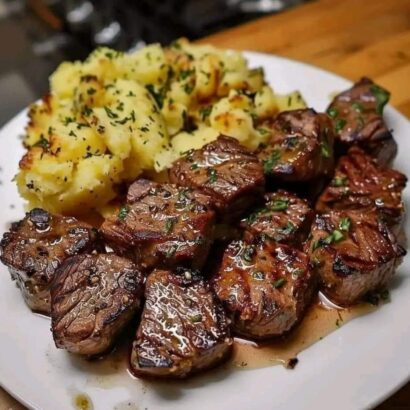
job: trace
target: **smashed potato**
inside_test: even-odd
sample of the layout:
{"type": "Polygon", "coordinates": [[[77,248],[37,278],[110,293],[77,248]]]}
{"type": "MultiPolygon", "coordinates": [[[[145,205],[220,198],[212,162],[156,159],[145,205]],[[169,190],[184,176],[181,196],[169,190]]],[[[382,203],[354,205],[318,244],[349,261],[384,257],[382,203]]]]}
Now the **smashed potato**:
{"type": "Polygon", "coordinates": [[[24,142],[27,152],[21,161],[16,179],[20,194],[27,200],[29,208],[38,206],[52,212],[75,215],[86,213],[94,209],[104,212],[122,187],[143,173],[161,172],[186,151],[198,148],[215,139],[221,133],[236,138],[245,146],[254,149],[269,138],[269,130],[263,128],[263,122],[280,111],[306,107],[298,92],[287,95],[278,95],[266,84],[262,68],[250,69],[244,56],[238,52],[221,50],[209,45],[195,45],[182,38],[165,49],[156,43],[131,54],[126,54],[106,48],[98,48],[83,62],[65,62],[60,65],[50,79],[50,94],[31,106],[24,142]]]}

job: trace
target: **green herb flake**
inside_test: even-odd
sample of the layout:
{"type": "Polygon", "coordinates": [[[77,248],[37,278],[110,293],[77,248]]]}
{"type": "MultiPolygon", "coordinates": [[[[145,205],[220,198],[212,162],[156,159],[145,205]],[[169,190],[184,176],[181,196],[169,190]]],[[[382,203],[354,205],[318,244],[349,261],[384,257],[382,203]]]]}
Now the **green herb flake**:
{"type": "Polygon", "coordinates": [[[255,254],[255,250],[254,246],[250,245],[252,246],[248,246],[244,249],[242,257],[246,262],[252,262],[254,254],[255,254]]]}
{"type": "Polygon", "coordinates": [[[269,202],[269,206],[270,210],[277,212],[284,211],[288,209],[289,205],[289,201],[286,199],[277,199],[270,203],[269,202]]]}
{"type": "Polygon", "coordinates": [[[296,225],[290,221],[288,221],[286,225],[280,229],[280,233],[283,235],[289,235],[293,233],[296,229],[296,225]]]}
{"type": "Polygon", "coordinates": [[[203,122],[204,121],[210,116],[213,108],[210,104],[209,106],[203,107],[200,108],[199,112],[201,116],[203,122]]]}
{"type": "Polygon", "coordinates": [[[119,211],[118,215],[118,219],[123,220],[125,219],[129,212],[129,208],[126,206],[122,206],[119,211]]]}
{"type": "Polygon", "coordinates": [[[279,289],[280,288],[286,283],[286,279],[284,278],[280,278],[278,279],[272,283],[272,285],[275,289],[279,289]]]}
{"type": "Polygon", "coordinates": [[[360,102],[356,101],[354,101],[351,105],[354,110],[359,113],[363,113],[364,111],[364,107],[360,102]]]}
{"type": "Polygon", "coordinates": [[[342,218],[339,224],[339,227],[341,231],[345,231],[348,232],[350,228],[351,224],[351,222],[350,218],[346,217],[344,218],[342,218]]]}
{"type": "Polygon", "coordinates": [[[372,93],[376,100],[376,110],[377,114],[382,115],[384,107],[387,103],[388,102],[390,97],[390,93],[386,90],[375,84],[373,84],[370,88],[370,92],[372,93]]]}
{"type": "Polygon", "coordinates": [[[42,135],[41,135],[39,140],[32,146],[35,147],[40,147],[44,149],[45,150],[49,148],[50,146],[50,144],[48,140],[42,135]]]}
{"type": "Polygon", "coordinates": [[[251,273],[251,276],[256,280],[261,280],[265,279],[265,274],[261,271],[255,271],[251,273]]]}
{"type": "Polygon", "coordinates": [[[278,150],[274,150],[271,154],[269,158],[267,160],[263,161],[263,167],[265,174],[269,174],[273,172],[272,171],[273,168],[279,160],[280,158],[280,151],[278,150]]]}
{"type": "Polygon", "coordinates": [[[329,107],[327,111],[327,113],[330,117],[334,119],[338,116],[338,112],[337,108],[333,107],[329,107]]]}
{"type": "Polygon", "coordinates": [[[207,172],[208,178],[208,180],[211,184],[212,183],[216,182],[218,178],[217,171],[213,168],[208,168],[207,172]]]}
{"type": "Polygon", "coordinates": [[[312,246],[312,251],[314,251],[319,248],[330,244],[339,242],[344,239],[344,235],[340,230],[336,229],[334,231],[327,236],[323,238],[321,238],[314,242],[312,246]]]}
{"type": "Polygon", "coordinates": [[[170,217],[172,218],[168,218],[165,223],[165,233],[167,234],[171,233],[177,221],[178,220],[174,217],[170,217]]]}
{"type": "Polygon", "coordinates": [[[108,117],[112,119],[116,119],[118,118],[118,114],[114,113],[109,107],[105,106],[103,107],[108,117]]]}
{"type": "Polygon", "coordinates": [[[322,141],[321,148],[321,153],[324,158],[330,158],[331,156],[330,149],[329,145],[327,141],[322,141]]]}
{"type": "Polygon", "coordinates": [[[331,186],[336,187],[342,187],[347,185],[348,178],[345,176],[335,176],[331,182],[331,186]]]}
{"type": "Polygon", "coordinates": [[[342,131],[345,126],[347,122],[345,119],[339,118],[335,120],[335,129],[336,133],[340,133],[340,131],[342,131]]]}

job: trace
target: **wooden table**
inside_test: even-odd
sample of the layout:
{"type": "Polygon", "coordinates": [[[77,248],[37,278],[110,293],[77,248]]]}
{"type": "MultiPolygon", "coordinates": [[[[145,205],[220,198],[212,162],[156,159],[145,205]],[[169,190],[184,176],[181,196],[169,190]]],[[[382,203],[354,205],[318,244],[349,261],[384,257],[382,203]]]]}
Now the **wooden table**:
{"type": "MultiPolygon", "coordinates": [[[[354,80],[365,74],[369,76],[392,92],[392,104],[404,114],[410,117],[410,0],[317,0],[278,15],[265,18],[215,35],[202,40],[223,47],[241,50],[252,50],[276,54],[303,61],[329,70],[354,80]]],[[[410,383],[381,405],[377,410],[405,409],[410,408],[410,383]]],[[[0,389],[0,410],[23,410],[24,408],[0,389]]]]}

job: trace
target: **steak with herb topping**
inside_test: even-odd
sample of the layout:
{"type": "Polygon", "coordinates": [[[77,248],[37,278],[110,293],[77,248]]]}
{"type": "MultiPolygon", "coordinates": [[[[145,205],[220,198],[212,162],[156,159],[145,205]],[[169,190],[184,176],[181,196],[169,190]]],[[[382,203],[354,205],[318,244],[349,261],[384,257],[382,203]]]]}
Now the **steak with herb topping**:
{"type": "Polygon", "coordinates": [[[154,270],[147,278],[145,293],[146,301],[137,335],[132,347],[131,358],[131,369],[137,376],[166,377],[181,378],[214,366],[221,361],[229,354],[233,342],[229,333],[229,324],[223,309],[215,297],[209,284],[203,280],[199,272],[178,268],[174,272],[163,270],[154,270]]]}
{"type": "Polygon", "coordinates": [[[241,227],[245,229],[244,238],[250,242],[259,237],[266,237],[278,242],[300,247],[303,241],[307,238],[314,215],[313,211],[310,207],[307,201],[299,198],[294,194],[281,190],[274,193],[267,193],[265,196],[265,206],[255,211],[245,219],[241,220],[241,227]]]}
{"type": "Polygon", "coordinates": [[[250,244],[244,241],[234,241],[228,247],[225,252],[220,269],[212,278],[214,289],[219,299],[224,305],[232,322],[232,328],[238,334],[254,339],[264,339],[282,335],[289,331],[301,320],[307,307],[311,301],[316,287],[316,279],[311,269],[307,255],[293,248],[270,241],[261,241],[257,244],[250,244]]]}
{"type": "Polygon", "coordinates": [[[404,205],[402,199],[402,192],[406,185],[407,180],[406,176],[399,172],[385,167],[379,166],[373,158],[367,155],[359,147],[354,147],[349,150],[347,155],[340,158],[337,166],[335,175],[329,186],[325,189],[319,198],[315,208],[320,212],[326,212],[332,209],[337,210],[362,209],[364,213],[366,209],[376,207],[379,211],[382,217],[388,224],[396,235],[399,234],[404,216],[404,205]]]}
{"type": "Polygon", "coordinates": [[[385,104],[389,101],[390,93],[386,90],[376,84],[368,78],[362,78],[349,89],[337,95],[328,108],[328,115],[332,118],[336,135],[336,140],[343,153],[353,145],[358,145],[369,154],[376,158],[380,164],[386,164],[390,163],[397,153],[397,145],[385,123],[382,115],[385,104]]]}
{"type": "Polygon", "coordinates": [[[271,135],[266,145],[258,151],[258,157],[263,163],[265,174],[281,182],[304,182],[313,180],[319,177],[327,176],[332,173],[334,164],[333,155],[334,134],[331,120],[324,114],[318,114],[312,109],[301,109],[281,113],[267,125],[271,131],[271,135]]]}
{"type": "Polygon", "coordinates": [[[317,216],[312,226],[310,239],[305,243],[305,249],[309,254],[312,262],[319,272],[322,291],[334,302],[343,306],[348,306],[360,301],[371,292],[382,290],[386,287],[406,252],[398,243],[386,224],[380,219],[376,210],[370,211],[332,211],[327,214],[317,216]]]}
{"type": "Polygon", "coordinates": [[[105,353],[114,343],[117,336],[129,322],[140,305],[140,301],[143,293],[143,276],[132,262],[111,253],[110,254],[80,255],[67,259],[58,270],[51,289],[51,305],[52,331],[56,346],[77,354],[94,355],[105,353]]]}
{"type": "Polygon", "coordinates": [[[122,207],[117,217],[106,219],[101,228],[102,233],[112,248],[119,254],[129,256],[144,269],[148,269],[154,266],[171,266],[182,265],[200,268],[206,259],[211,242],[211,236],[214,224],[214,212],[211,208],[211,201],[209,197],[189,188],[181,187],[171,184],[160,184],[140,178],[130,186],[127,197],[126,205],[122,207]]]}
{"type": "Polygon", "coordinates": [[[9,232],[5,233],[0,243],[0,260],[8,267],[12,277],[17,283],[28,306],[34,311],[49,314],[50,310],[50,287],[55,274],[56,270],[66,258],[84,252],[93,250],[98,244],[96,232],[90,225],[80,222],[76,218],[52,215],[44,210],[36,208],[27,213],[25,218],[19,222],[13,224],[9,232]]]}
{"type": "Polygon", "coordinates": [[[169,173],[170,181],[180,185],[197,189],[213,198],[217,212],[225,220],[233,220],[239,217],[261,199],[264,192],[264,178],[262,166],[255,155],[247,149],[239,144],[233,137],[220,136],[217,140],[210,143],[198,150],[192,150],[184,157],[175,162],[169,173]]]}

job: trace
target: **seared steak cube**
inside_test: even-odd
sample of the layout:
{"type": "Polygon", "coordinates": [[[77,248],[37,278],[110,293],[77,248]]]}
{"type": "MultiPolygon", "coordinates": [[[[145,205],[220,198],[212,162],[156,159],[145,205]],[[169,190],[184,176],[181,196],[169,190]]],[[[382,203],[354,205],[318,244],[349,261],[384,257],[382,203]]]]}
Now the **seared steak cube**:
{"type": "Polygon", "coordinates": [[[138,376],[169,377],[180,378],[216,365],[231,351],[232,341],[229,332],[228,322],[222,307],[216,299],[209,284],[205,282],[197,272],[179,268],[174,272],[163,270],[154,270],[147,278],[145,294],[146,301],[141,320],[131,352],[131,369],[138,376]]]}
{"type": "Polygon", "coordinates": [[[117,217],[106,220],[101,227],[102,233],[116,252],[131,257],[143,267],[185,265],[197,268],[201,267],[207,256],[210,245],[214,221],[214,212],[210,206],[210,198],[189,188],[168,184],[158,184],[144,179],[140,179],[133,183],[129,190],[126,204],[120,211],[117,217]]]}
{"type": "Polygon", "coordinates": [[[62,264],[57,273],[51,289],[52,304],[51,302],[52,330],[56,346],[77,354],[88,355],[95,355],[105,353],[114,343],[116,338],[131,319],[139,306],[143,291],[143,276],[131,261],[113,254],[96,254],[94,255],[79,255],[68,259],[62,264]]]}
{"type": "Polygon", "coordinates": [[[266,145],[258,151],[258,156],[263,163],[265,174],[281,182],[301,182],[310,181],[316,178],[329,175],[333,169],[333,150],[334,138],[331,120],[324,114],[318,114],[312,108],[292,111],[282,112],[269,124],[271,135],[266,145]]]}
{"type": "Polygon", "coordinates": [[[320,212],[326,212],[332,209],[336,210],[361,209],[376,207],[380,211],[381,215],[386,221],[396,234],[399,232],[404,215],[404,205],[402,201],[402,192],[406,185],[407,180],[406,176],[397,171],[380,166],[377,163],[373,158],[365,154],[361,149],[354,147],[349,150],[348,155],[341,157],[338,163],[335,175],[329,186],[324,191],[317,202],[316,209],[320,212]]]}
{"type": "Polygon", "coordinates": [[[360,301],[368,293],[384,289],[393,275],[405,252],[387,226],[381,220],[376,210],[370,211],[332,211],[327,214],[317,216],[312,226],[311,235],[305,246],[313,264],[319,272],[322,290],[331,300],[340,305],[347,306],[360,301]]]}
{"type": "Polygon", "coordinates": [[[390,97],[390,93],[367,78],[363,78],[349,89],[337,95],[330,105],[327,111],[329,115],[333,120],[337,143],[345,150],[353,145],[358,145],[368,153],[378,159],[379,163],[384,164],[388,164],[395,156],[397,152],[397,145],[385,123],[382,116],[384,107],[387,103],[390,97]]]}
{"type": "Polygon", "coordinates": [[[274,193],[269,193],[265,195],[265,206],[255,211],[246,218],[241,221],[241,227],[245,229],[244,238],[248,241],[252,241],[258,237],[266,237],[278,242],[299,247],[306,238],[310,230],[310,225],[314,216],[314,212],[310,207],[306,200],[298,198],[295,194],[280,190],[274,193]]]}
{"type": "Polygon", "coordinates": [[[76,218],[52,215],[41,209],[33,209],[19,222],[13,224],[9,232],[5,233],[0,243],[0,260],[9,268],[12,278],[17,281],[27,305],[34,311],[49,314],[50,310],[50,286],[56,270],[66,258],[86,251],[90,251],[96,246],[96,232],[90,225],[80,222],[76,218]]]}
{"type": "Polygon", "coordinates": [[[294,327],[302,317],[313,296],[316,286],[316,279],[310,267],[309,260],[307,255],[293,248],[270,241],[261,242],[257,244],[250,244],[243,241],[234,241],[228,247],[225,252],[220,269],[214,276],[212,280],[216,294],[223,303],[232,321],[232,325],[235,332],[250,338],[257,339],[269,338],[283,335],[294,327]]]}
{"type": "Polygon", "coordinates": [[[175,162],[169,173],[170,181],[180,185],[197,189],[212,197],[218,212],[224,219],[232,220],[238,217],[261,199],[264,191],[264,178],[262,166],[255,155],[240,144],[233,138],[221,136],[216,140],[206,145],[201,149],[190,151],[185,157],[175,162]]]}

